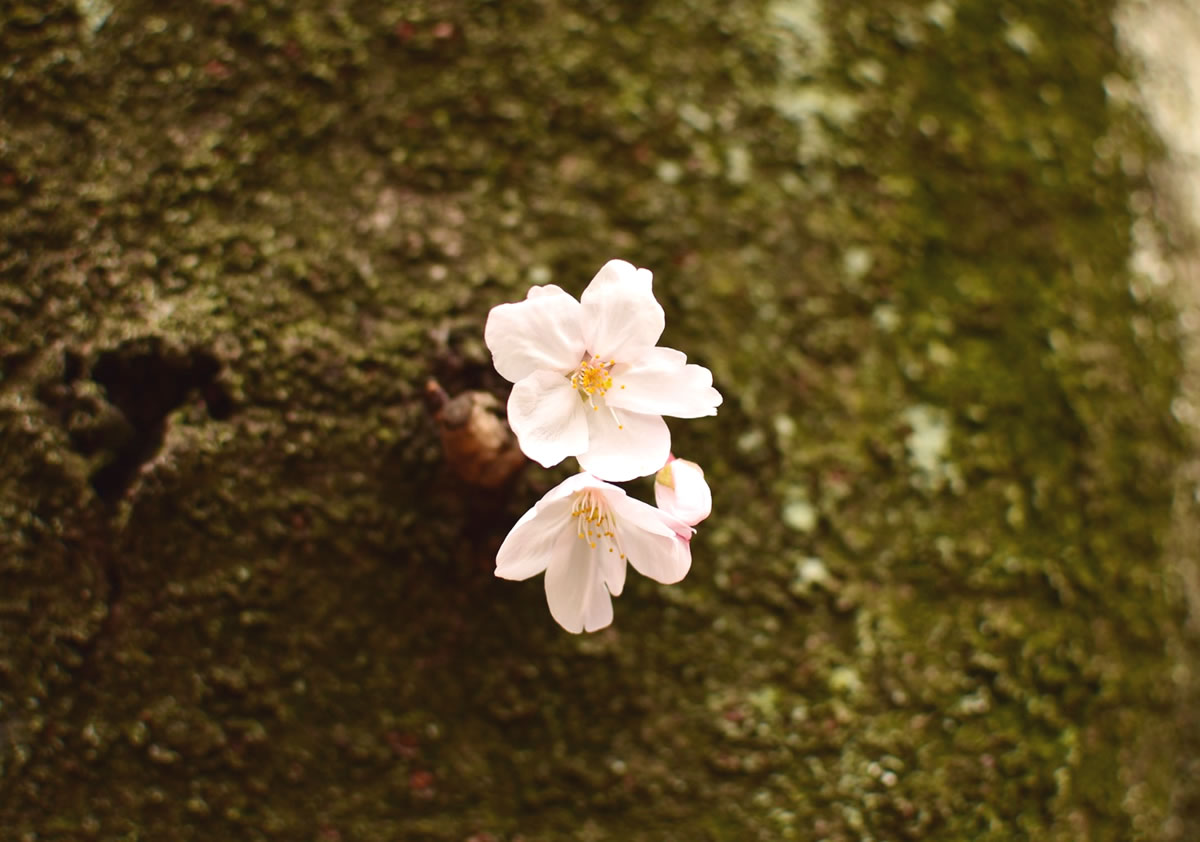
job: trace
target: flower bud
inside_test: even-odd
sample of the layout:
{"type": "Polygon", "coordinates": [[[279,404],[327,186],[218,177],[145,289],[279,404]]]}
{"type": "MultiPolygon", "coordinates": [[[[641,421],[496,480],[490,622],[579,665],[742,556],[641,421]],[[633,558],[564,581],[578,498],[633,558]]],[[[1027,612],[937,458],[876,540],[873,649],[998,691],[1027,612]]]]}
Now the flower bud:
{"type": "Polygon", "coordinates": [[[692,526],[707,518],[711,512],[712,501],[710,488],[704,478],[704,472],[697,463],[672,457],[657,474],[655,480],[655,495],[657,506],[666,513],[692,526]]]}

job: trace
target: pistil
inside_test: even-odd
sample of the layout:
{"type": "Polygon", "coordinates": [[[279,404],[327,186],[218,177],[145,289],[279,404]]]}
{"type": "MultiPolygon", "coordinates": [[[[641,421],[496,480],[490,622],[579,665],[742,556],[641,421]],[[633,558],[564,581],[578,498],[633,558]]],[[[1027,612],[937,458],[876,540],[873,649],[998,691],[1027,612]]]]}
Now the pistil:
{"type": "Polygon", "coordinates": [[[573,388],[582,393],[590,403],[593,396],[597,394],[603,396],[613,385],[611,370],[615,364],[615,360],[610,360],[606,363],[600,358],[592,356],[581,361],[579,367],[571,374],[570,381],[573,388]]]}
{"type": "MultiPolygon", "coordinates": [[[[611,359],[605,363],[602,358],[593,356],[583,358],[576,370],[569,377],[573,389],[579,393],[581,398],[596,412],[600,408],[596,402],[597,396],[601,398],[613,387],[612,370],[617,361],[611,359]]],[[[619,429],[623,429],[623,425],[616,413],[611,407],[607,407],[619,429]]]]}

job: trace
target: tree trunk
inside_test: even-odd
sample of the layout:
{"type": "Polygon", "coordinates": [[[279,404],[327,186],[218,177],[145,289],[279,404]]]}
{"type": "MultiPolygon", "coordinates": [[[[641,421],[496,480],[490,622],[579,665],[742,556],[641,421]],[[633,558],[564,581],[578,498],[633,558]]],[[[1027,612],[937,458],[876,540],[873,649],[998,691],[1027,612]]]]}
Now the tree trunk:
{"type": "MultiPolygon", "coordinates": [[[[1159,147],[1133,106],[1108,3],[1022,2],[533,2],[13,0],[0,17],[0,834],[12,840],[832,840],[1183,839],[1196,832],[1196,794],[1182,772],[1197,754],[1182,601],[1169,544],[1176,468],[1190,454],[1171,408],[1182,372],[1173,307],[1139,260],[1161,236],[1147,173],[1159,147]],[[717,418],[672,423],[674,453],[702,463],[714,490],[714,513],[693,539],[693,571],[675,587],[631,578],[609,630],[573,637],[551,621],[540,582],[494,579],[494,553],[514,521],[572,469],[528,467],[499,489],[475,489],[446,463],[424,384],[508,396],[481,340],[487,310],[545,282],[575,293],[612,256],[650,268],[669,323],[664,341],[712,369],[726,400],[717,418]]],[[[649,480],[628,487],[651,500],[649,480]]]]}

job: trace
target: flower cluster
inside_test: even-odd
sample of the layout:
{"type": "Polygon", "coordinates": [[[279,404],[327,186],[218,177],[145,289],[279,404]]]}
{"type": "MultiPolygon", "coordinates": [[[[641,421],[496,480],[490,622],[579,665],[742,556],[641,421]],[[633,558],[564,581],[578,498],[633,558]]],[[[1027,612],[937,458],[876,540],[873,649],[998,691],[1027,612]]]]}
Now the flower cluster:
{"type": "Polygon", "coordinates": [[[711,511],[711,494],[698,465],[671,456],[670,432],[662,416],[689,418],[715,415],[721,400],[708,369],[688,362],[683,352],[656,346],[665,326],[664,311],[653,296],[651,272],[614,259],[601,268],[578,300],[555,285],[533,286],[524,301],[494,306],[485,326],[485,339],[498,372],[514,384],[507,405],[508,419],[524,454],[548,468],[574,456],[584,471],[553,488],[513,527],[497,554],[496,576],[520,581],[543,572],[547,599],[553,618],[569,632],[594,631],[612,623],[611,597],[622,593],[627,565],[664,585],[680,581],[691,567],[690,542],[695,526],[711,511]],[[655,474],[656,507],[631,498],[613,483],[655,474]]]}

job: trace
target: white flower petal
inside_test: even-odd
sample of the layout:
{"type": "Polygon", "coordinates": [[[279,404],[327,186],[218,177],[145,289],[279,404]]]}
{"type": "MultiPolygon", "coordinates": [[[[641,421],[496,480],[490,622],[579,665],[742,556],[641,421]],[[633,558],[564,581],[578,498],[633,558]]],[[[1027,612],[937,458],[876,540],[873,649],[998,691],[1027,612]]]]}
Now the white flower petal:
{"type": "Polygon", "coordinates": [[[612,624],[614,614],[611,596],[602,582],[598,582],[596,590],[584,616],[584,630],[588,632],[595,632],[607,627],[612,624]]]}
{"type": "Polygon", "coordinates": [[[652,293],[652,273],[646,269],[638,269],[624,260],[610,260],[599,271],[582,294],[582,336],[587,349],[593,355],[607,361],[634,357],[656,344],[665,326],[665,314],[652,293]]]}
{"type": "Polygon", "coordinates": [[[569,477],[544,495],[538,505],[573,495],[574,493],[588,489],[601,489],[606,491],[615,487],[586,472],[580,472],[569,477]]]}
{"type": "MultiPolygon", "coordinates": [[[[612,541],[599,541],[597,548],[602,578],[612,596],[618,596],[622,593],[626,578],[627,563],[616,550],[612,541]]],[[[565,481],[545,496],[543,501],[560,489],[569,488],[568,494],[572,495],[579,491],[590,490],[596,493],[596,498],[611,509],[609,501],[612,497],[625,498],[625,493],[623,489],[603,481],[586,472],[581,472],[565,481]]],[[[572,521],[572,530],[578,530],[577,525],[572,521]]]]}
{"type": "Polygon", "coordinates": [[[538,370],[551,370],[566,374],[578,364],[585,350],[581,324],[582,305],[558,286],[549,285],[531,288],[525,301],[498,305],[490,311],[485,327],[484,340],[492,354],[495,368],[506,379],[515,383],[538,370]]]}
{"type": "Polygon", "coordinates": [[[608,590],[612,596],[618,596],[622,593],[626,578],[627,568],[627,561],[617,552],[613,548],[610,542],[605,542],[609,545],[599,551],[602,575],[608,590]]]}
{"type": "Polygon", "coordinates": [[[626,497],[619,500],[613,497],[610,503],[618,523],[621,543],[629,562],[638,572],[663,584],[672,584],[683,579],[691,567],[690,546],[674,529],[671,518],[665,516],[655,508],[635,499],[626,497]]]}
{"type": "Polygon", "coordinates": [[[542,370],[535,372],[514,384],[507,405],[508,420],[522,450],[528,457],[546,467],[556,465],[568,456],[577,456],[589,448],[589,428],[586,408],[566,378],[555,372],[542,370]]]}
{"type": "Polygon", "coordinates": [[[715,415],[722,400],[720,393],[712,386],[712,373],[707,368],[693,364],[686,364],[686,355],[668,348],[653,348],[628,364],[614,367],[613,384],[606,394],[606,400],[610,406],[642,413],[687,418],[715,415]]]}
{"type": "Polygon", "coordinates": [[[657,506],[663,511],[692,526],[707,518],[711,513],[712,503],[711,490],[704,477],[703,470],[696,463],[681,459],[674,459],[658,472],[654,488],[657,506]]]}
{"type": "Polygon", "coordinates": [[[633,531],[634,539],[624,541],[629,562],[639,573],[663,584],[673,584],[682,580],[690,570],[691,562],[690,545],[688,541],[677,535],[668,539],[638,531],[633,531]]]}
{"type": "Polygon", "coordinates": [[[537,285],[531,286],[527,292],[526,299],[531,299],[535,298],[565,294],[570,295],[560,287],[554,284],[548,284],[546,285],[537,285]]]}
{"type": "Polygon", "coordinates": [[[678,368],[684,366],[687,362],[686,354],[673,348],[656,346],[644,350],[637,358],[637,364],[659,368],[678,368]]]}
{"type": "Polygon", "coordinates": [[[554,559],[560,539],[564,532],[569,532],[571,503],[569,499],[555,499],[547,503],[545,498],[529,510],[512,528],[499,549],[497,556],[495,576],[511,580],[524,580],[545,571],[554,559]]]}
{"type": "Polygon", "coordinates": [[[661,416],[619,411],[615,416],[602,401],[597,401],[595,411],[585,405],[584,415],[586,420],[588,437],[586,450],[578,455],[580,465],[598,478],[612,482],[620,482],[655,473],[666,461],[670,453],[670,431],[661,416]]]}
{"type": "Polygon", "coordinates": [[[548,605],[554,620],[569,632],[594,631],[609,625],[613,616],[611,598],[602,578],[597,555],[587,544],[568,532],[567,538],[559,544],[559,557],[547,568],[544,582],[548,605]]]}
{"type": "Polygon", "coordinates": [[[599,489],[607,506],[618,520],[622,528],[631,527],[665,537],[675,534],[671,523],[672,519],[653,506],[627,495],[622,488],[607,483],[599,489]]]}

